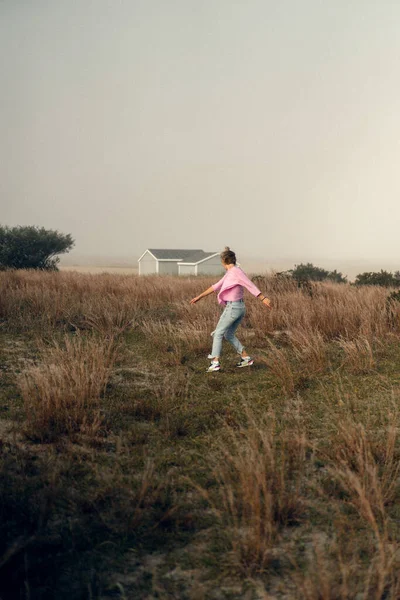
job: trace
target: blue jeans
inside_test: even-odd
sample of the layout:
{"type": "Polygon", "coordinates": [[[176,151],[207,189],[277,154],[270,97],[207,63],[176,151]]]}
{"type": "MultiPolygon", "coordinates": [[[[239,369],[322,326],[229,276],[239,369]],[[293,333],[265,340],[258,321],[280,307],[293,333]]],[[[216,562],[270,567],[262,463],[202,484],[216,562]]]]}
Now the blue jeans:
{"type": "Polygon", "coordinates": [[[238,353],[241,354],[244,348],[235,335],[235,333],[246,312],[244,301],[235,301],[233,302],[228,302],[218,322],[216,329],[212,333],[213,339],[213,343],[211,355],[214,357],[218,357],[221,355],[223,338],[230,342],[238,353]]]}

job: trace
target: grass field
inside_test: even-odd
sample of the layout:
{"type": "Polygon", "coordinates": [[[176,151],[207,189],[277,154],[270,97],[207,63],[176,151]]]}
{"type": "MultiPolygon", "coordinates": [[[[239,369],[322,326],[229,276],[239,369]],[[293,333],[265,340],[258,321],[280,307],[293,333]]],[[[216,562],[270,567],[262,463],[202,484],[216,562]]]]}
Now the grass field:
{"type": "Polygon", "coordinates": [[[220,312],[214,296],[190,307],[189,300],[211,284],[209,279],[73,273],[0,272],[0,600],[181,598],[191,600],[269,599],[302,600],[395,600],[400,598],[400,302],[388,300],[390,289],[318,283],[299,288],[292,282],[276,277],[256,277],[257,284],[272,300],[272,311],[248,295],[247,315],[238,335],[257,361],[250,369],[235,369],[237,356],[226,346],[220,373],[205,374],[212,332],[220,312]]]}

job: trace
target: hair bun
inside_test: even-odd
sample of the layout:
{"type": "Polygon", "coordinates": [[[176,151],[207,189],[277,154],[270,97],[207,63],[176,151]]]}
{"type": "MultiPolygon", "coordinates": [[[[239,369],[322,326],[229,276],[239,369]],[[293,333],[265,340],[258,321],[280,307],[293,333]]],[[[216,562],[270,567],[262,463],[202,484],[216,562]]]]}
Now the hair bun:
{"type": "Polygon", "coordinates": [[[227,245],[224,250],[226,251],[230,251],[230,249],[227,245]]]}

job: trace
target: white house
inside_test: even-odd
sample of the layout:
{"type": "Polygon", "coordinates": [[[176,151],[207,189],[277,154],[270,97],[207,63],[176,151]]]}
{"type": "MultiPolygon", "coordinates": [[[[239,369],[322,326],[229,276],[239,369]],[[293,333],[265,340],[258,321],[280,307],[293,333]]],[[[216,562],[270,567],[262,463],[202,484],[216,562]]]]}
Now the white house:
{"type": "Polygon", "coordinates": [[[201,251],[195,251],[184,259],[178,263],[178,271],[179,275],[219,275],[225,273],[221,263],[220,253],[210,252],[205,252],[201,251]]]}
{"type": "Polygon", "coordinates": [[[139,266],[139,275],[151,274],[186,275],[218,275],[223,274],[223,268],[221,264],[220,255],[218,252],[205,252],[200,249],[147,249],[138,260],[139,266]]]}

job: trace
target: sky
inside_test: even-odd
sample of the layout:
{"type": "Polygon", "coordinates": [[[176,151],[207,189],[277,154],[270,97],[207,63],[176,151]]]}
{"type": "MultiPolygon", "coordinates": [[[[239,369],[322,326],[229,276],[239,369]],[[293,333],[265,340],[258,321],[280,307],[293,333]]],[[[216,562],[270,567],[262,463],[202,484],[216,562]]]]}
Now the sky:
{"type": "Polygon", "coordinates": [[[285,260],[297,262],[366,261],[400,263],[400,35],[400,2],[381,0],[278,0],[61,0],[0,0],[0,223],[4,225],[36,225],[72,234],[77,243],[71,255],[137,258],[147,248],[199,248],[216,252],[228,245],[241,255],[271,262],[285,260]]]}

